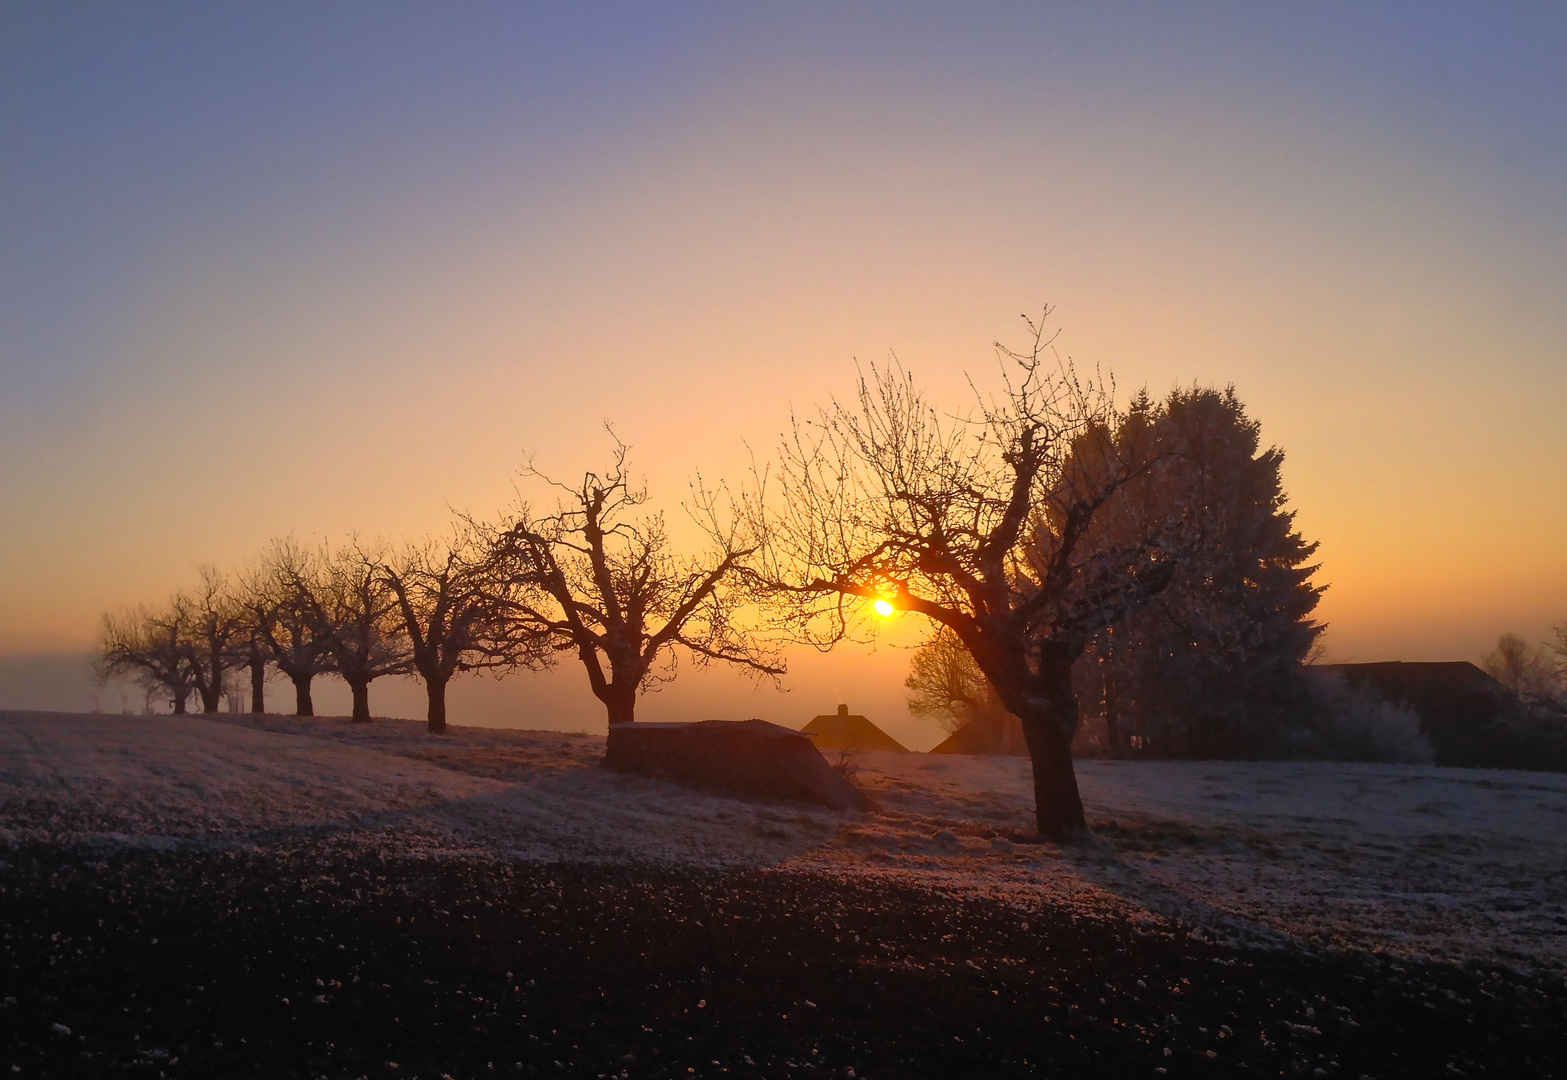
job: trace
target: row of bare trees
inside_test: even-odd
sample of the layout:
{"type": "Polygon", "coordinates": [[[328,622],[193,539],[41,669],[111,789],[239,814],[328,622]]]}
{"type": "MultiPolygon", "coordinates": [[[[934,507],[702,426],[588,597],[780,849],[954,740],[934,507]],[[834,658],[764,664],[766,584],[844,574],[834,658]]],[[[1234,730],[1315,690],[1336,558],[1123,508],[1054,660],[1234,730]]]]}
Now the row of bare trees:
{"type": "Polygon", "coordinates": [[[270,667],[293,683],[296,715],[314,716],[311,690],[315,677],[334,674],[351,688],[354,721],[370,720],[369,688],[377,678],[402,675],[418,676],[427,690],[429,731],[445,731],[447,686],[458,673],[477,670],[542,669],[569,655],[579,660],[611,723],[633,722],[637,697],[672,678],[680,651],[702,664],[724,661],[770,677],[784,674],[777,643],[740,630],[738,614],[756,595],[755,544],[742,516],[716,494],[697,487],[687,508],[709,541],[708,550],[693,557],[673,552],[663,516],[640,511],[648,495],[627,473],[627,448],[617,440],[609,470],[586,473],[579,485],[565,485],[527,470],[557,497],[544,512],[524,502],[496,523],[460,518],[448,540],[390,551],[381,544],[309,548],[291,539],[275,541],[251,569],[231,577],[203,567],[196,590],[177,593],[164,605],[105,615],[98,664],[99,677],[132,677],[184,713],[194,692],[204,712],[217,712],[226,680],[248,668],[253,713],[265,712],[265,681],[270,667]]]}
{"type": "Polygon", "coordinates": [[[355,546],[331,554],[280,541],[255,570],[230,583],[210,572],[195,595],[179,595],[166,607],[105,618],[102,671],[133,673],[168,692],[178,712],[193,689],[214,710],[224,667],[248,666],[259,711],[261,680],[269,663],[294,682],[299,712],[310,712],[310,679],[332,671],[354,686],[356,718],[367,718],[369,683],[388,674],[415,673],[429,688],[429,729],[445,728],[445,685],[457,672],[479,668],[546,667],[569,655],[580,662],[611,723],[634,721],[637,696],[672,677],[677,659],[739,666],[766,678],[783,674],[780,649],[790,642],[826,647],[873,632],[875,603],[923,616],[961,648],[1000,706],[1019,719],[1033,766],[1037,824],[1048,839],[1072,839],[1086,832],[1070,749],[1080,719],[1072,668],[1099,634],[1149,604],[1208,541],[1212,523],[1180,499],[1143,499],[1156,513],[1107,511],[1117,493],[1155,475],[1171,450],[1117,437],[1126,428],[1108,380],[1085,379],[1056,350],[1040,319],[1020,352],[999,346],[1001,385],[961,414],[936,406],[896,363],[859,380],[857,397],[796,422],[774,465],[760,467],[737,497],[696,484],[685,509],[703,542],[694,554],[676,551],[663,518],[646,510],[646,490],[632,481],[618,439],[610,467],[569,485],[527,472],[554,500],[520,505],[496,522],[461,519],[450,541],[388,554],[355,546]]]}
{"type": "Polygon", "coordinates": [[[457,671],[527,663],[530,658],[491,632],[493,591],[471,534],[458,533],[448,544],[408,547],[393,556],[380,547],[309,548],[292,539],[276,540],[250,569],[231,576],[204,566],[195,590],[177,592],[162,606],[124,610],[104,617],[98,661],[99,677],[129,677],[169,700],[175,713],[185,713],[193,693],[206,713],[217,712],[225,688],[240,671],[248,669],[251,712],[264,713],[266,675],[271,667],[293,684],[296,715],[314,716],[312,686],[318,675],[338,675],[351,688],[354,720],[370,720],[369,689],[373,680],[391,675],[418,675],[427,685],[431,730],[443,730],[446,685],[457,671]]]}

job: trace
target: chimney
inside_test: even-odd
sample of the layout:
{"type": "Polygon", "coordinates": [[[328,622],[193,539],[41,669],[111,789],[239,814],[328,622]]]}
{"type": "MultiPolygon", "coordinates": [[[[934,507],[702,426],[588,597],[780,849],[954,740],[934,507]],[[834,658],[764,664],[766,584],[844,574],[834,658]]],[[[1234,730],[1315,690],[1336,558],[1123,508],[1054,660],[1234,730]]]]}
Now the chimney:
{"type": "Polygon", "coordinates": [[[837,708],[837,716],[846,718],[848,715],[848,706],[845,704],[839,704],[837,708]]]}

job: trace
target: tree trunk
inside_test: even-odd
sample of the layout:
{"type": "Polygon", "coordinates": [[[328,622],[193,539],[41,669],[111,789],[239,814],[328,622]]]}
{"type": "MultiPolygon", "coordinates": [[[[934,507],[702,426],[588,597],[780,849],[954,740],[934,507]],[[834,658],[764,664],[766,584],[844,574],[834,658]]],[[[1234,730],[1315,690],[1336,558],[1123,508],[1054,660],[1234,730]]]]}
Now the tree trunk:
{"type": "Polygon", "coordinates": [[[1077,843],[1088,837],[1085,817],[1073,767],[1071,744],[1078,728],[1079,710],[1072,679],[1074,663],[1084,650],[1070,642],[1041,641],[1036,672],[1029,672],[1022,663],[1007,663],[1018,658],[1004,649],[971,649],[971,654],[1008,710],[1019,720],[1031,762],[1036,806],[1036,823],[1041,839],[1058,843],[1077,843]]]}
{"type": "Polygon", "coordinates": [[[261,715],[265,713],[265,698],[264,694],[265,672],[265,661],[257,657],[252,659],[250,663],[251,681],[251,713],[261,715]]]}
{"type": "Polygon", "coordinates": [[[296,716],[303,717],[313,717],[314,713],[311,692],[312,674],[291,676],[296,692],[296,716]]]}
{"type": "Polygon", "coordinates": [[[631,723],[635,721],[636,692],[634,687],[628,692],[619,688],[619,681],[608,686],[601,698],[606,707],[608,715],[608,722],[611,726],[622,723],[631,723]]]}
{"type": "Polygon", "coordinates": [[[446,730],[446,692],[447,680],[443,678],[426,676],[428,703],[428,714],[427,731],[432,734],[444,734],[446,730]]]}
{"type": "Polygon", "coordinates": [[[225,666],[221,649],[214,646],[208,650],[208,678],[197,683],[202,705],[203,714],[217,714],[221,704],[225,666]]]}
{"type": "Polygon", "coordinates": [[[186,707],[189,689],[185,687],[181,687],[173,689],[173,715],[185,715],[187,711],[186,707]]]}
{"type": "Polygon", "coordinates": [[[352,718],[354,722],[370,722],[371,718],[368,702],[368,689],[370,678],[356,678],[348,681],[352,694],[353,703],[352,718]]]}
{"type": "Polygon", "coordinates": [[[1120,713],[1115,676],[1107,657],[1103,664],[1103,708],[1107,746],[1113,756],[1119,758],[1128,756],[1126,752],[1127,741],[1120,727],[1120,713]]]}
{"type": "Polygon", "coordinates": [[[1084,812],[1073,766],[1070,739],[1062,738],[1053,721],[1023,718],[1024,733],[1031,759],[1036,807],[1036,825],[1042,839],[1060,843],[1072,843],[1084,839],[1088,834],[1084,812]]]}
{"type": "Polygon", "coordinates": [[[1121,727],[1120,704],[1115,670],[1116,643],[1115,626],[1110,626],[1103,632],[1097,659],[1097,666],[1102,695],[1102,712],[1105,731],[1105,749],[1109,756],[1116,758],[1127,757],[1128,741],[1121,727]]]}
{"type": "Polygon", "coordinates": [[[1073,765],[1071,745],[1078,723],[1078,706],[1071,680],[1071,662],[1061,657],[1041,659],[1042,668],[1026,709],[1020,716],[1031,760],[1036,804],[1036,823],[1042,839],[1060,843],[1076,843],[1089,836],[1073,765]]]}

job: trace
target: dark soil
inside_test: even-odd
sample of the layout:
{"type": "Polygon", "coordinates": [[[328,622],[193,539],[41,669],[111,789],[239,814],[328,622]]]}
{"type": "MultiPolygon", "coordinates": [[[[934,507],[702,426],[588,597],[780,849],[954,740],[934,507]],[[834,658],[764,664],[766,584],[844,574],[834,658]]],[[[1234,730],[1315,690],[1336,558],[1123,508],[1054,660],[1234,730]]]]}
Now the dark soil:
{"type": "Polygon", "coordinates": [[[635,866],[549,865],[385,858],[312,845],[262,853],[61,851],[57,848],[1,848],[0,1074],[28,1076],[418,1077],[583,1076],[1129,1077],[1154,1076],[1545,1077],[1567,1075],[1561,986],[1506,973],[1358,957],[1227,950],[1170,928],[1153,933],[1052,908],[1027,912],[993,902],[789,872],[714,873],[635,866]]]}

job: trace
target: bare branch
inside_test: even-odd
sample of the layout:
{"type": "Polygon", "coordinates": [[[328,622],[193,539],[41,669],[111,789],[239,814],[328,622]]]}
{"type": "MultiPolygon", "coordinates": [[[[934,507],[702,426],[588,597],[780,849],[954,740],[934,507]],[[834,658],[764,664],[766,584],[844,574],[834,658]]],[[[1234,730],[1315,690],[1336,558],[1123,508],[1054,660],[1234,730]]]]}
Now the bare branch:
{"type": "Polygon", "coordinates": [[[560,494],[553,513],[540,514],[521,499],[506,524],[485,529],[486,543],[508,584],[503,618],[513,634],[544,654],[574,653],[583,665],[593,692],[605,705],[611,724],[634,721],[636,698],[672,680],[679,651],[687,653],[698,665],[722,661],[774,679],[785,671],[774,646],[737,628],[757,574],[752,562],[758,546],[722,485],[710,490],[698,476],[684,509],[709,541],[708,552],[696,557],[673,553],[662,513],[639,512],[647,501],[647,488],[633,481],[627,465],[629,448],[616,438],[608,470],[585,473],[581,485],[572,488],[551,480],[530,465],[522,479],[540,481],[560,494]]]}

